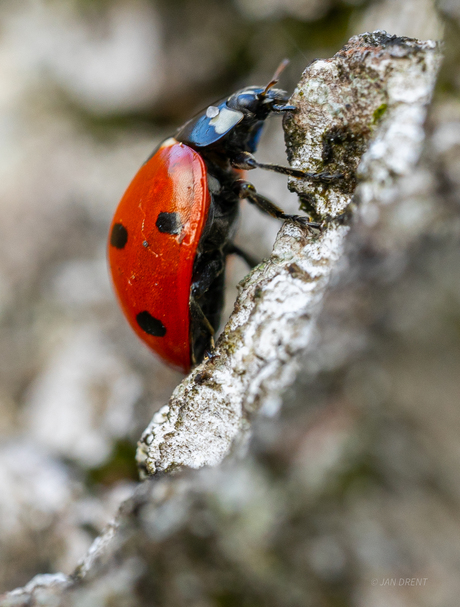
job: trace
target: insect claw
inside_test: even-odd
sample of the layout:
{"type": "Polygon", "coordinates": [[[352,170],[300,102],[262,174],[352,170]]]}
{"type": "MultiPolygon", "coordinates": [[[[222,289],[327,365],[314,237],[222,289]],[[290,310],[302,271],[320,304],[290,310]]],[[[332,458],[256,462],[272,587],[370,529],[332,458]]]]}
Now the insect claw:
{"type": "Polygon", "coordinates": [[[293,105],[285,104],[287,105],[273,105],[272,110],[273,108],[273,111],[278,113],[283,112],[296,111],[297,107],[293,105]]]}

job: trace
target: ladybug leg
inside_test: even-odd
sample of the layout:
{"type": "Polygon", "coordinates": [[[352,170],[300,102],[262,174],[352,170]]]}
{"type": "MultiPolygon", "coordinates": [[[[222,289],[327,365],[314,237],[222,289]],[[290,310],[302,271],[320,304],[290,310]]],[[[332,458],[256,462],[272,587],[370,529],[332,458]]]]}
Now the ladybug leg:
{"type": "Polygon", "coordinates": [[[216,296],[213,290],[220,277],[222,277],[225,267],[225,256],[221,253],[215,252],[210,255],[203,254],[196,265],[192,282],[189,303],[192,325],[191,333],[192,337],[191,358],[193,365],[201,361],[203,357],[209,350],[214,348],[214,338],[215,330],[203,309],[200,300],[202,299],[206,303],[205,295],[212,298],[216,296]]]}
{"type": "MultiPolygon", "coordinates": [[[[215,332],[214,329],[204,313],[201,307],[192,294],[189,302],[190,308],[190,312],[193,322],[193,324],[196,328],[198,333],[204,336],[207,345],[205,352],[209,349],[213,349],[215,345],[214,340],[214,336],[215,332]]],[[[193,366],[198,362],[195,350],[195,342],[191,349],[191,360],[193,366]]]]}
{"type": "Polygon", "coordinates": [[[198,321],[199,325],[201,329],[204,334],[209,334],[213,348],[214,346],[214,342],[213,337],[215,333],[214,329],[204,313],[201,307],[192,295],[190,298],[190,307],[191,313],[195,321],[198,321]]]}
{"type": "Polygon", "coordinates": [[[234,254],[238,256],[245,261],[249,268],[251,269],[258,265],[261,261],[249,254],[233,243],[231,243],[227,249],[226,254],[234,254]]]}
{"type": "Polygon", "coordinates": [[[239,179],[236,184],[238,195],[241,199],[246,199],[251,203],[258,207],[260,210],[277,219],[290,220],[294,221],[303,225],[307,225],[313,228],[321,228],[321,224],[313,222],[310,222],[308,216],[303,216],[286,214],[283,210],[268,199],[257,192],[254,186],[250,183],[239,179]]]}
{"type": "Polygon", "coordinates": [[[286,167],[269,163],[261,163],[256,160],[253,155],[248,152],[240,152],[232,161],[232,166],[237,169],[250,170],[255,168],[259,168],[272,171],[300,179],[308,179],[314,181],[325,183],[329,183],[343,178],[345,176],[340,173],[334,174],[330,174],[326,172],[314,173],[304,171],[290,167],[286,167]]]}
{"type": "Polygon", "coordinates": [[[214,281],[224,270],[225,266],[225,262],[223,257],[219,257],[211,260],[211,261],[204,259],[203,260],[194,271],[194,279],[191,286],[191,294],[193,298],[199,298],[208,291],[211,285],[214,281]]]}

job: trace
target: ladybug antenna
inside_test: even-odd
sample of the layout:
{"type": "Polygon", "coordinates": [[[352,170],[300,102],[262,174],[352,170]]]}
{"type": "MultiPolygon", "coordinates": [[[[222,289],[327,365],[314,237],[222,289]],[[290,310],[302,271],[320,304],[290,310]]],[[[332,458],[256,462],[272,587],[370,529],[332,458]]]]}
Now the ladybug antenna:
{"type": "Polygon", "coordinates": [[[259,96],[262,98],[265,97],[270,88],[277,84],[278,81],[281,74],[287,66],[289,63],[289,59],[285,58],[279,65],[276,70],[272,78],[266,86],[265,88],[259,96]]]}

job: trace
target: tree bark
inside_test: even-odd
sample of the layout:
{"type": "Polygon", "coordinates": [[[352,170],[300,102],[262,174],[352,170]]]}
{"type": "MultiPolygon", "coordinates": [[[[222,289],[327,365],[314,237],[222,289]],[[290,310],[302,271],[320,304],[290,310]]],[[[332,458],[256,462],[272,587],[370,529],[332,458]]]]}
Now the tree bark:
{"type": "MultiPolygon", "coordinates": [[[[291,164],[315,172],[343,173],[344,178],[328,186],[295,180],[289,186],[299,193],[304,210],[324,224],[319,232],[286,222],[280,230],[271,258],[246,277],[233,314],[218,343],[214,356],[200,365],[180,385],[143,434],[138,457],[145,474],[153,475],[121,509],[117,518],[70,577],[40,578],[0,600],[0,606],[96,604],[149,606],[232,605],[296,606],[317,605],[457,605],[458,589],[457,561],[460,536],[458,459],[460,328],[460,179],[460,109],[452,97],[433,94],[441,58],[438,45],[376,32],[354,37],[335,57],[308,65],[292,98],[299,110],[285,125],[291,164]]],[[[441,71],[443,90],[450,76],[441,71]]]]}

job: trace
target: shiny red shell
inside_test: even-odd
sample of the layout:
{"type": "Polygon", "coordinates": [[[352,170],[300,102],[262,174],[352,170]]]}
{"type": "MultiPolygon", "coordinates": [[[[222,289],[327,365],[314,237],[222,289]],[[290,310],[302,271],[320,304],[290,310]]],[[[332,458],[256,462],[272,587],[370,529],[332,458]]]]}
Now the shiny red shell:
{"type": "Polygon", "coordinates": [[[193,267],[198,244],[206,222],[211,200],[208,188],[206,167],[200,155],[191,148],[170,138],[140,169],[126,191],[115,213],[110,232],[108,251],[109,264],[115,290],[125,315],[137,335],[153,350],[174,367],[188,371],[191,365],[190,322],[190,312],[189,301],[193,267]]]}

